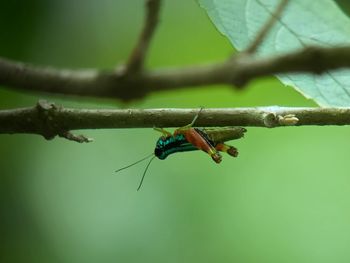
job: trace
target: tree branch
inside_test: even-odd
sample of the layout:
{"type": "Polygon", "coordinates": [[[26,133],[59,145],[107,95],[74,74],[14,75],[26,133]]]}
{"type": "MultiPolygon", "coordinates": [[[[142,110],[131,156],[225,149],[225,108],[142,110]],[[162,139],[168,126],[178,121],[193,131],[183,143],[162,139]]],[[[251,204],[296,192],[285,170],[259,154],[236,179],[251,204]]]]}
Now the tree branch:
{"type": "MultiPolygon", "coordinates": [[[[7,134],[21,133],[34,134],[38,134],[43,136],[47,139],[51,139],[58,135],[74,141],[82,142],[91,141],[91,139],[81,139],[86,137],[74,136],[69,132],[73,130],[90,129],[134,128],[171,127],[180,127],[189,124],[197,113],[199,109],[147,109],[143,110],[137,109],[112,110],[90,109],[81,109],[65,108],[43,101],[39,101],[37,105],[33,107],[0,111],[0,134],[7,134]]],[[[264,127],[271,128],[285,126],[324,125],[350,125],[350,108],[290,108],[273,106],[275,107],[242,108],[203,109],[200,114],[195,126],[205,127],[241,126],[264,127]]]]}
{"type": "Polygon", "coordinates": [[[139,39],[126,65],[125,70],[126,74],[131,74],[139,72],[143,69],[144,62],[149,46],[151,40],[156,27],[158,22],[160,8],[161,4],[161,0],[146,0],[146,16],[144,26],[142,31],[139,37],[139,39]]]}
{"type": "MultiPolygon", "coordinates": [[[[266,36],[276,22],[278,20],[279,20],[282,13],[284,9],[285,9],[289,2],[289,0],[281,0],[276,9],[271,15],[271,16],[266,22],[266,23],[261,29],[258,33],[256,37],[251,43],[248,47],[245,52],[249,54],[251,54],[255,53],[258,48],[266,37],[266,36]]],[[[260,1],[257,2],[260,3],[260,1]]]]}
{"type": "MultiPolygon", "coordinates": [[[[152,92],[191,87],[199,87],[205,85],[227,84],[240,87],[257,78],[282,73],[300,73],[304,72],[320,74],[326,71],[342,68],[350,68],[350,46],[332,47],[320,47],[312,46],[288,53],[262,58],[256,58],[252,56],[282,12],[289,0],[281,0],[273,16],[266,24],[246,51],[226,61],[208,65],[196,65],[187,67],[151,70],[147,71],[143,69],[144,62],[150,42],[158,21],[161,0],[147,0],[147,13],[144,26],[137,44],[124,69],[99,71],[95,69],[77,70],[58,69],[47,67],[40,67],[0,58],[0,85],[6,85],[10,87],[30,91],[37,91],[58,94],[116,98],[126,100],[141,98],[152,92]]],[[[0,134],[11,134],[15,133],[38,134],[49,140],[57,136],[81,143],[92,140],[82,135],[75,135],[70,131],[84,129],[127,128],[171,127],[179,127],[189,124],[199,109],[98,110],[94,109],[74,109],[64,108],[45,101],[39,101],[35,107],[6,110],[0,110],[0,134]]],[[[203,109],[195,125],[204,127],[223,126],[250,126],[270,128],[284,126],[319,125],[350,125],[350,108],[298,108],[265,107],[257,108],[203,109]]]]}
{"type": "Polygon", "coordinates": [[[224,62],[208,65],[202,65],[179,68],[173,68],[148,71],[133,75],[120,74],[116,71],[80,70],[62,70],[44,67],[38,67],[5,59],[0,59],[0,85],[6,85],[13,88],[31,91],[37,91],[58,94],[87,96],[117,98],[125,101],[133,99],[141,98],[151,92],[207,85],[229,84],[241,87],[253,79],[280,73],[294,73],[307,72],[319,74],[328,70],[350,67],[350,46],[328,48],[314,46],[286,54],[265,58],[255,58],[242,54],[224,62]]]}

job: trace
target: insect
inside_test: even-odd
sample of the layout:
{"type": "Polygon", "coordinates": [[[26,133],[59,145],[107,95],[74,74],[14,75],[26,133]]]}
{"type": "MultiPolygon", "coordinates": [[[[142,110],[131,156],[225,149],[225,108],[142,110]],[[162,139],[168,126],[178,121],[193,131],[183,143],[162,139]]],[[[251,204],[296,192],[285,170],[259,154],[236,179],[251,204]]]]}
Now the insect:
{"type": "Polygon", "coordinates": [[[176,129],[173,134],[162,128],[153,128],[162,133],[162,136],[157,140],[155,149],[153,153],[138,161],[115,171],[118,172],[137,164],[151,157],[152,157],[145,169],[138,187],[137,190],[141,188],[144,178],[149,167],[154,158],[156,157],[161,160],[165,159],[170,155],[179,152],[201,150],[207,153],[216,163],[220,163],[222,159],[220,152],[225,152],[234,157],[238,157],[238,152],[235,147],[225,144],[226,141],[238,139],[244,136],[246,129],[241,127],[231,127],[209,128],[203,128],[193,127],[202,109],[201,108],[190,124],[176,129]]]}

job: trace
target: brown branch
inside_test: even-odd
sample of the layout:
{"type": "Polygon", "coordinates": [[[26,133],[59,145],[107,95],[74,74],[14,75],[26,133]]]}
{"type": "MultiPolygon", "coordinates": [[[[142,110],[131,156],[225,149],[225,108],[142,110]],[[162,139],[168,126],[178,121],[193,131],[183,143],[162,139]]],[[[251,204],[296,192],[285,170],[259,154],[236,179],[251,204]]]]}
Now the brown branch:
{"type": "MultiPolygon", "coordinates": [[[[256,37],[251,43],[245,52],[248,54],[252,54],[256,52],[257,49],[261,44],[266,37],[268,33],[276,22],[281,16],[282,13],[288,4],[290,0],[281,0],[276,9],[271,15],[264,25],[258,33],[256,37]]],[[[260,1],[257,2],[260,3],[260,1]]]]}
{"type": "Polygon", "coordinates": [[[30,91],[37,91],[58,94],[88,96],[114,98],[125,100],[141,98],[151,92],[193,87],[197,86],[221,84],[232,84],[239,87],[256,78],[281,73],[295,73],[306,72],[319,74],[328,70],[350,67],[350,46],[328,48],[315,46],[277,56],[264,58],[254,58],[243,54],[225,62],[208,65],[201,65],[188,67],[153,70],[133,75],[119,75],[116,71],[80,70],[61,70],[52,68],[38,67],[5,59],[0,59],[0,85],[5,85],[9,87],[30,91]]]}
{"type": "MultiPolygon", "coordinates": [[[[59,107],[51,103],[41,101],[34,107],[0,111],[0,133],[5,134],[21,133],[34,134],[39,134],[43,136],[47,139],[51,139],[58,135],[79,142],[92,140],[84,139],[71,135],[70,130],[93,129],[123,128],[179,127],[189,124],[197,113],[199,109],[147,109],[143,110],[137,109],[112,110],[94,109],[76,109],[59,107]]],[[[233,126],[242,126],[265,127],[270,128],[284,126],[327,125],[350,125],[350,108],[294,108],[276,107],[241,108],[203,109],[196,121],[196,126],[208,127],[233,126]]]]}
{"type": "Polygon", "coordinates": [[[146,15],[143,29],[139,37],[137,44],[134,49],[126,65],[125,72],[127,74],[137,73],[143,69],[144,62],[149,46],[151,40],[158,22],[160,8],[161,4],[161,0],[146,0],[146,15]]]}

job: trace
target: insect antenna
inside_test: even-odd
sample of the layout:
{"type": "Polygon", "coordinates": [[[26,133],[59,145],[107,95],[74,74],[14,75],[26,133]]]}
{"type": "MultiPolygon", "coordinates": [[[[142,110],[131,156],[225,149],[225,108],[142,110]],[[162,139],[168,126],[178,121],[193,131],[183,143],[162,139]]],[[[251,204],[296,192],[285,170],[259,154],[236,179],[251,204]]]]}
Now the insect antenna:
{"type": "MultiPolygon", "coordinates": [[[[145,157],[131,164],[121,168],[115,171],[116,173],[128,168],[137,164],[149,158],[155,154],[153,153],[149,155],[148,155],[145,157]]],[[[151,159],[153,160],[153,159],[155,156],[151,159]]]]}
{"type": "Polygon", "coordinates": [[[153,156],[147,165],[145,169],[139,185],[137,189],[137,191],[139,191],[142,185],[147,171],[151,163],[154,159],[156,156],[153,156]]]}

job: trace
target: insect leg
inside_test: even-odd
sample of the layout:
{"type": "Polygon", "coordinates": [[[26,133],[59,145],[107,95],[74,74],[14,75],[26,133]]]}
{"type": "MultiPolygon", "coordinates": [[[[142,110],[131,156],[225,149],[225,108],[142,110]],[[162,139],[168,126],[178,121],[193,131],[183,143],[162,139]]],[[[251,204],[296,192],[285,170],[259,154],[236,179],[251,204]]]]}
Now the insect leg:
{"type": "Polygon", "coordinates": [[[222,157],[218,150],[212,145],[208,142],[204,140],[201,139],[203,138],[193,138],[193,140],[191,140],[191,143],[199,149],[207,153],[216,163],[220,163],[222,159],[222,157]]]}
{"type": "Polygon", "coordinates": [[[172,136],[172,134],[166,130],[162,128],[154,127],[153,129],[162,133],[163,135],[163,136],[167,137],[172,136]]]}
{"type": "Polygon", "coordinates": [[[201,107],[199,111],[194,118],[191,123],[177,129],[178,130],[186,130],[192,127],[192,125],[193,127],[195,123],[199,116],[199,115],[203,109],[203,107],[201,107]]]}
{"type": "Polygon", "coordinates": [[[237,148],[234,147],[226,144],[224,143],[219,143],[215,145],[215,149],[218,151],[225,152],[230,155],[234,157],[237,157],[238,156],[238,152],[237,148]]]}
{"type": "Polygon", "coordinates": [[[222,159],[222,158],[221,154],[217,151],[216,152],[215,147],[213,151],[213,149],[209,149],[207,150],[203,149],[203,151],[206,151],[216,163],[220,163],[222,159]]]}
{"type": "Polygon", "coordinates": [[[183,134],[188,142],[199,149],[209,154],[213,160],[217,163],[220,163],[222,158],[220,153],[218,151],[208,139],[200,133],[194,128],[190,128],[186,130],[175,130],[176,134],[183,134]]]}

